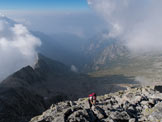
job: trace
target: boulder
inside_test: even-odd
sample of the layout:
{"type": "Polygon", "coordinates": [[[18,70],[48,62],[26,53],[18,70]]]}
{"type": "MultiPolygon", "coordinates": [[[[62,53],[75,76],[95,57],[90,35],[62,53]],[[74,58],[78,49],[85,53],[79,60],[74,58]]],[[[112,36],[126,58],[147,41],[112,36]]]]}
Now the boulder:
{"type": "Polygon", "coordinates": [[[92,112],[85,109],[76,111],[73,113],[68,117],[67,122],[95,122],[97,118],[96,117],[92,112]]]}
{"type": "Polygon", "coordinates": [[[111,112],[110,117],[114,120],[118,122],[123,121],[129,121],[130,117],[127,113],[128,112],[122,111],[124,112],[120,112],[116,111],[117,112],[111,112]]]}
{"type": "Polygon", "coordinates": [[[97,106],[92,106],[92,109],[94,113],[99,120],[106,118],[107,116],[104,110],[101,108],[97,106]]]}
{"type": "Polygon", "coordinates": [[[155,90],[160,92],[161,94],[162,92],[162,86],[160,84],[159,86],[155,86],[154,89],[155,90]]]}
{"type": "Polygon", "coordinates": [[[161,102],[156,105],[155,106],[155,107],[150,110],[150,114],[148,115],[148,119],[153,122],[161,122],[162,120],[162,102],[161,102]]]}

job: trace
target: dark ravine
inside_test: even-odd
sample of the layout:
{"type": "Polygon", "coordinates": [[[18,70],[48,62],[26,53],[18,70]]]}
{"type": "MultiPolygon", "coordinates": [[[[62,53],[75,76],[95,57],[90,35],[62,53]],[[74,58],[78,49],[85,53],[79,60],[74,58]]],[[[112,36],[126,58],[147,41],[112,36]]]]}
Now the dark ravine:
{"type": "Polygon", "coordinates": [[[159,92],[150,87],[142,87],[140,88],[131,88],[127,90],[114,93],[110,94],[106,94],[103,96],[98,96],[97,99],[97,104],[90,109],[88,105],[87,98],[81,98],[76,101],[69,101],[61,102],[57,104],[53,104],[48,110],[42,113],[42,115],[32,118],[30,122],[161,122],[162,120],[162,93],[159,92]]]}

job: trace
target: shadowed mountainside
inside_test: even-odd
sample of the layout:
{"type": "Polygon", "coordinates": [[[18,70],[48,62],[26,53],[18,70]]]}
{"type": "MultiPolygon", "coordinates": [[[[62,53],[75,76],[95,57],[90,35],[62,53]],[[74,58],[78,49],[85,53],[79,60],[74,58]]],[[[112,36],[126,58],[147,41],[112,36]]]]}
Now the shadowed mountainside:
{"type": "Polygon", "coordinates": [[[131,84],[136,83],[131,77],[125,77],[121,75],[108,76],[104,77],[98,77],[98,78],[72,72],[69,67],[59,62],[50,59],[43,56],[44,55],[39,55],[39,59],[37,63],[34,68],[28,66],[23,68],[7,78],[0,84],[0,101],[1,105],[0,110],[0,121],[3,122],[18,122],[18,121],[22,122],[26,122],[32,117],[39,114],[49,107],[52,103],[56,103],[60,101],[69,100],[75,100],[81,97],[86,97],[90,93],[94,91],[99,95],[103,95],[103,94],[117,91],[122,89],[126,89],[121,84],[127,84],[127,85],[131,84]]]}

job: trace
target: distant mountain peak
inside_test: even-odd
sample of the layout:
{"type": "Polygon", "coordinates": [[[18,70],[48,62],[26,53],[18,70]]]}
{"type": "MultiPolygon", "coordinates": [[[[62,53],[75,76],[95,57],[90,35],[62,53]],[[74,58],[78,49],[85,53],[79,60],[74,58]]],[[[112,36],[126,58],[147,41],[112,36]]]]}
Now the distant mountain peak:
{"type": "Polygon", "coordinates": [[[35,66],[34,69],[37,70],[41,70],[41,72],[48,73],[63,74],[67,74],[65,73],[71,72],[70,67],[69,67],[62,63],[58,61],[53,60],[47,57],[46,57],[43,55],[39,53],[38,56],[38,61],[35,66]]]}

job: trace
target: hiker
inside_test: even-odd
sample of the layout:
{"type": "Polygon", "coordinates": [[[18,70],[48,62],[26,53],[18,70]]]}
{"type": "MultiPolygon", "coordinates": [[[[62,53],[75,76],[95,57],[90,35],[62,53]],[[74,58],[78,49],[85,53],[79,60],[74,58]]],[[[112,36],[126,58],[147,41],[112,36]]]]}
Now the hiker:
{"type": "Polygon", "coordinates": [[[96,104],[96,93],[92,93],[91,95],[90,93],[88,100],[90,108],[93,107],[91,106],[96,104]]]}

